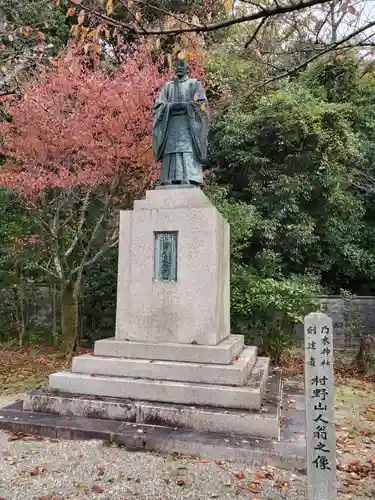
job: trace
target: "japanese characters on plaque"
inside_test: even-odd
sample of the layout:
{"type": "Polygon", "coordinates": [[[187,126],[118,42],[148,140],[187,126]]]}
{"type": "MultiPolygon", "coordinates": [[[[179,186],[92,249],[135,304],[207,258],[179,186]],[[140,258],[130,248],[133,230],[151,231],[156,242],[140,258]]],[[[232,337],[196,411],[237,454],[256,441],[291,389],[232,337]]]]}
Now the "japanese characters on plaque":
{"type": "Polygon", "coordinates": [[[312,313],[305,317],[304,325],[305,349],[305,386],[306,408],[306,433],[308,488],[307,495],[308,500],[335,500],[337,495],[336,476],[336,432],[334,408],[333,344],[332,319],[322,313],[312,313]]]}

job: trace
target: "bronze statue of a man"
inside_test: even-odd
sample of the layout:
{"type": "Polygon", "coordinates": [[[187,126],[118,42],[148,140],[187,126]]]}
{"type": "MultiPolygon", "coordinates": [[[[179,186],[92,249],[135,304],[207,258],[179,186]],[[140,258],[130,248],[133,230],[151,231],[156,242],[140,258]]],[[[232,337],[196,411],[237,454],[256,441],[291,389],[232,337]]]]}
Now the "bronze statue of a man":
{"type": "Polygon", "coordinates": [[[165,84],[153,106],[153,150],[156,160],[161,163],[160,184],[164,185],[175,184],[194,184],[198,186],[203,183],[203,166],[207,160],[208,112],[208,104],[205,92],[200,82],[187,76],[188,70],[187,61],[181,56],[182,52],[178,52],[174,64],[175,78],[165,84]]]}

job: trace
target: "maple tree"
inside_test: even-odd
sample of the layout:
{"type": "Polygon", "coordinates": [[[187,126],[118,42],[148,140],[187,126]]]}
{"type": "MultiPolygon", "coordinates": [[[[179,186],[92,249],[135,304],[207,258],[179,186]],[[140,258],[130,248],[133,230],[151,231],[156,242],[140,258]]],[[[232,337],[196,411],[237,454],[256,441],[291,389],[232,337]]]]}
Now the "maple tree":
{"type": "Polygon", "coordinates": [[[23,204],[34,217],[39,229],[38,238],[46,257],[44,264],[40,266],[44,274],[60,286],[62,297],[62,344],[66,353],[71,354],[76,341],[78,316],[77,307],[84,274],[109,249],[118,244],[118,208],[130,208],[135,197],[139,197],[155,179],[157,173],[151,146],[151,109],[155,94],[166,78],[152,61],[147,44],[142,44],[132,51],[116,74],[109,76],[100,71],[90,70],[84,57],[78,56],[74,46],[70,46],[64,55],[53,62],[53,69],[44,72],[36,82],[28,84],[21,98],[7,102],[7,111],[12,120],[1,124],[2,143],[0,152],[6,159],[0,171],[0,186],[17,192],[23,204]]]}

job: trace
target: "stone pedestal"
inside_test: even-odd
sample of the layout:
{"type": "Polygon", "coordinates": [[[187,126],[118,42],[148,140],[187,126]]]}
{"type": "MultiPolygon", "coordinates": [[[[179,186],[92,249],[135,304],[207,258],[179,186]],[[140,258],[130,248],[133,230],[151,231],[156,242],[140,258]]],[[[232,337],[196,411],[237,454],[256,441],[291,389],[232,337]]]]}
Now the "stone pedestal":
{"type": "Polygon", "coordinates": [[[175,342],[185,344],[216,345],[230,334],[229,247],[229,225],[200,189],[195,188],[163,189],[147,192],[146,199],[135,202],[133,211],[121,211],[117,301],[116,339],[121,340],[156,342],[175,342]],[[177,243],[176,279],[168,280],[159,280],[155,274],[156,233],[174,233],[177,243]]]}
{"type": "MultiPolygon", "coordinates": [[[[195,429],[219,430],[225,420],[225,428],[251,435],[259,435],[259,419],[254,420],[256,427],[239,425],[245,409],[259,412],[268,378],[269,358],[258,358],[256,347],[245,347],[243,336],[230,335],[230,272],[229,225],[200,189],[189,186],[147,192],[146,198],[135,202],[134,210],[121,212],[120,233],[116,330],[115,338],[96,341],[94,354],[75,357],[71,370],[50,375],[50,389],[60,394],[78,394],[135,401],[138,421],[142,421],[144,409],[149,407],[168,425],[188,427],[190,422],[195,429]],[[186,417],[197,411],[197,418],[186,417]]],[[[29,409],[46,407],[46,399],[38,403],[36,395],[33,402],[25,402],[29,409]]],[[[119,405],[119,411],[124,421],[129,419],[128,412],[119,405]]],[[[269,432],[276,438],[279,421],[269,432]]],[[[60,414],[62,409],[55,405],[47,405],[50,412],[52,407],[60,414]]],[[[77,408],[73,402],[68,408],[77,408]]]]}

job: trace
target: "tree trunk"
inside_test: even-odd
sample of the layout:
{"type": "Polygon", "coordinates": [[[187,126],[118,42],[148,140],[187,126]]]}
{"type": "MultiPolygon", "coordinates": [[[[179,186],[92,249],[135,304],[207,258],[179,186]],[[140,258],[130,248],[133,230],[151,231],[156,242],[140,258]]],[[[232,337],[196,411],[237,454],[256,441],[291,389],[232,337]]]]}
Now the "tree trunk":
{"type": "Polygon", "coordinates": [[[375,351],[375,335],[361,335],[360,347],[357,355],[355,361],[356,365],[360,371],[366,373],[370,370],[374,355],[375,351]]]}
{"type": "Polygon", "coordinates": [[[62,316],[61,323],[61,344],[60,342],[61,350],[69,357],[71,357],[74,350],[77,337],[78,310],[77,307],[77,297],[74,291],[74,283],[70,280],[63,283],[62,290],[62,308],[61,312],[62,316]]]}
{"type": "Polygon", "coordinates": [[[15,285],[13,286],[14,300],[14,307],[18,337],[19,347],[23,347],[25,332],[24,308],[23,296],[22,291],[22,286],[15,285]]]}
{"type": "Polygon", "coordinates": [[[24,302],[22,281],[21,284],[19,288],[20,311],[21,327],[21,333],[19,341],[19,347],[23,347],[24,340],[25,334],[25,319],[24,302]]]}
{"type": "Polygon", "coordinates": [[[57,307],[56,300],[57,291],[56,288],[56,284],[53,284],[52,291],[52,337],[53,345],[56,346],[58,345],[57,330],[57,322],[56,305],[57,307]]]}

